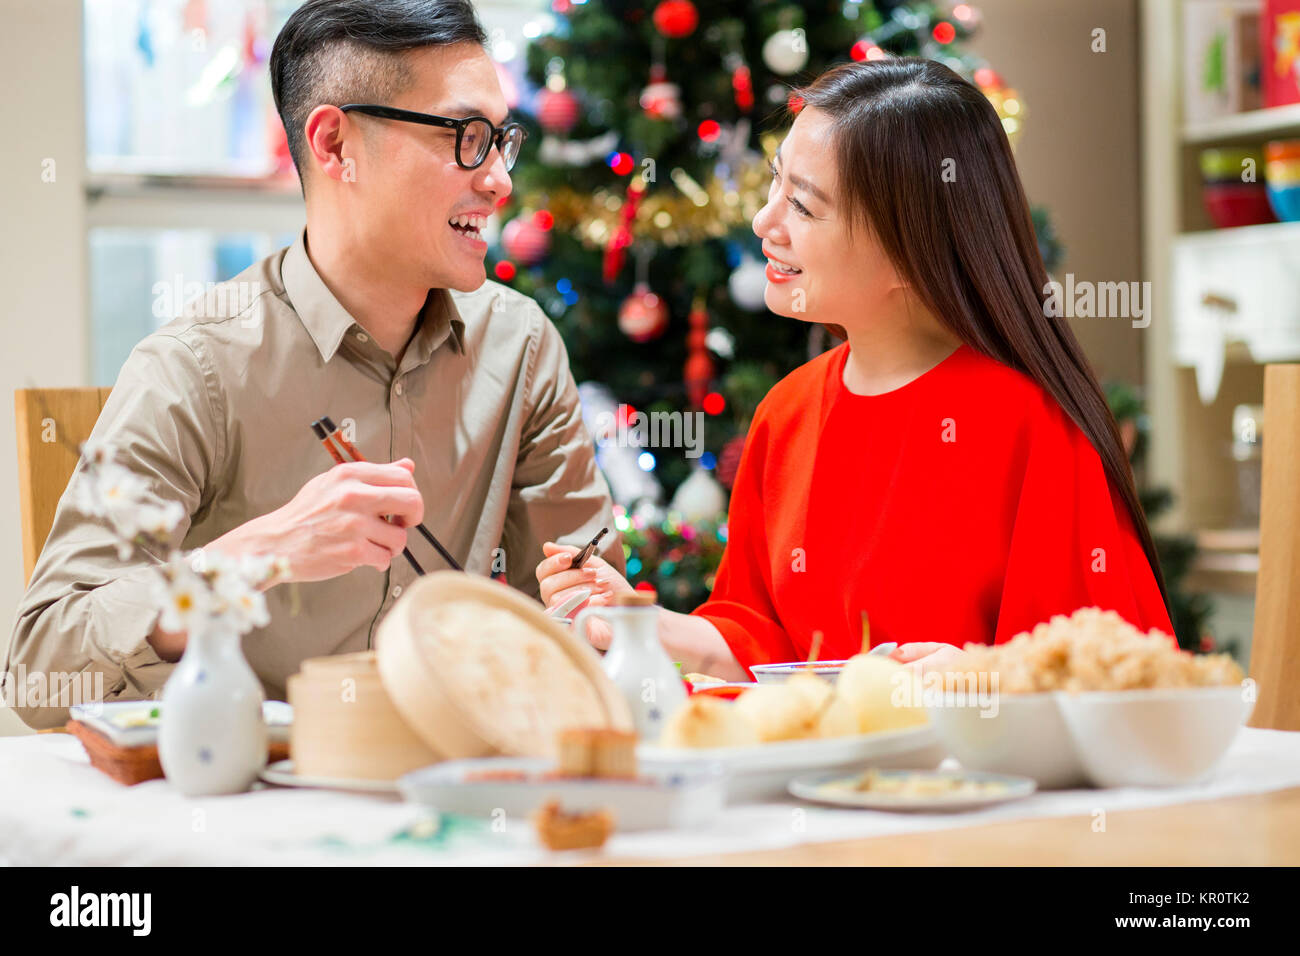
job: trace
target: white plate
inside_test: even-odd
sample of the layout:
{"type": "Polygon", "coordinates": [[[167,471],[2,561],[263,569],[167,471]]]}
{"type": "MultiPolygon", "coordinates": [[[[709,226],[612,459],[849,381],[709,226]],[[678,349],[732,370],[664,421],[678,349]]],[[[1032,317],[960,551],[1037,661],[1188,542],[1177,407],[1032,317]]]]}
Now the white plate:
{"type": "MultiPolygon", "coordinates": [[[[161,715],[164,705],[162,701],[152,700],[103,702],[75,705],[70,708],[70,716],[98,732],[118,746],[131,747],[157,743],[161,717],[143,725],[127,727],[121,726],[116,722],[137,715],[144,716],[156,709],[161,715]]],[[[264,719],[267,725],[269,739],[273,741],[288,742],[293,713],[291,705],[283,701],[264,701],[262,707],[264,719]]]]}
{"type": "Polygon", "coordinates": [[[395,794],[399,791],[396,781],[299,776],[294,772],[292,760],[281,760],[267,766],[258,774],[261,780],[278,786],[308,788],[331,789],[375,793],[388,793],[395,794]]]}
{"type": "Polygon", "coordinates": [[[1007,788],[999,793],[925,797],[830,789],[826,789],[827,784],[854,779],[858,774],[827,773],[796,778],[789,785],[789,793],[803,800],[840,807],[898,812],[950,812],[974,809],[1022,798],[1035,792],[1037,784],[1030,778],[989,773],[925,771],[885,771],[886,774],[914,774],[937,778],[953,778],[989,783],[998,782],[1006,784],[1007,788]]]}
{"type": "Polygon", "coordinates": [[[642,780],[628,781],[604,778],[580,778],[508,780],[466,780],[469,775],[485,771],[520,771],[533,777],[553,770],[553,762],[543,758],[496,757],[446,762],[414,771],[398,779],[398,787],[407,800],[444,812],[486,816],[499,812],[523,819],[550,799],[558,800],[563,811],[582,812],[606,808],[613,812],[617,831],[694,827],[709,823],[717,817],[726,801],[722,769],[715,764],[681,769],[655,770],[642,769],[642,780]]]}
{"type": "Polygon", "coordinates": [[[932,727],[925,725],[900,730],[826,739],[784,741],[737,748],[681,749],[643,745],[638,748],[638,760],[643,768],[663,770],[696,767],[711,763],[718,763],[727,774],[728,802],[750,802],[785,797],[790,780],[802,774],[840,770],[851,773],[871,766],[892,769],[934,769],[947,754],[932,727]]]}

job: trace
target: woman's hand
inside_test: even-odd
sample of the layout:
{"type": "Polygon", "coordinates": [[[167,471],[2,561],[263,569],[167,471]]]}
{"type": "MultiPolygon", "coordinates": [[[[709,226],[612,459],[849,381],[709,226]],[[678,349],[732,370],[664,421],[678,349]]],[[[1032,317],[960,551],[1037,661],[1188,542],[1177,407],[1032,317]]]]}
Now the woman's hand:
{"type": "MultiPolygon", "coordinates": [[[[581,569],[569,569],[570,560],[581,549],[571,546],[546,542],[543,546],[545,557],[536,568],[542,600],[548,609],[558,606],[584,588],[591,590],[592,596],[573,612],[589,607],[610,605],[615,594],[634,590],[622,575],[596,554],[591,555],[581,569]]],[[[587,625],[587,638],[594,647],[601,650],[607,649],[612,636],[609,626],[603,621],[591,618],[587,625]]]]}
{"type": "Polygon", "coordinates": [[[888,657],[921,674],[930,671],[942,671],[951,665],[962,652],[961,649],[947,643],[933,642],[913,642],[900,644],[888,657]]]}

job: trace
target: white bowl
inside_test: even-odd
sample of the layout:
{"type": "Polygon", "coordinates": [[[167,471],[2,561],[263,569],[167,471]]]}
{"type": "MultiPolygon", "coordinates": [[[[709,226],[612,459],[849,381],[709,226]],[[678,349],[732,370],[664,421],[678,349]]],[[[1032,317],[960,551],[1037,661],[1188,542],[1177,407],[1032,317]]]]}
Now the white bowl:
{"type": "Polygon", "coordinates": [[[1098,786],[1176,786],[1192,783],[1207,775],[1226,752],[1254,707],[1240,686],[1102,692],[1058,693],[1058,704],[1080,760],[1092,782],[1098,786]]]}
{"type": "Polygon", "coordinates": [[[750,670],[758,684],[778,684],[783,683],[796,673],[812,673],[824,678],[834,685],[847,660],[830,660],[832,661],[802,662],[792,662],[751,666],[750,670]]]}
{"type": "Polygon", "coordinates": [[[998,694],[992,698],[987,707],[930,705],[927,710],[931,723],[950,754],[969,770],[1030,777],[1043,789],[1073,788],[1086,785],[1087,781],[1053,692],[1031,694],[998,694]]]}

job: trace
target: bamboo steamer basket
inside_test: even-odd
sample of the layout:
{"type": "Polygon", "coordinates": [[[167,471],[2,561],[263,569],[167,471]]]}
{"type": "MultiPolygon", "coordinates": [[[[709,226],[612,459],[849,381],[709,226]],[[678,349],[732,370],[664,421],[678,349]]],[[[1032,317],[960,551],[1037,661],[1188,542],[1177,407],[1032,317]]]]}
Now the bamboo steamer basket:
{"type": "Polygon", "coordinates": [[[375,651],[306,659],[300,672],[288,678],[287,693],[295,714],[290,733],[290,749],[296,775],[343,779],[392,780],[408,772],[439,761],[441,757],[424,743],[405,723],[382,684],[375,651]]]}
{"type": "Polygon", "coordinates": [[[555,687],[539,686],[539,680],[530,679],[525,661],[508,660],[508,672],[495,675],[501,686],[477,687],[467,677],[499,650],[484,644],[485,657],[474,661],[475,643],[464,634],[448,635],[436,609],[450,601],[484,608],[485,618],[503,611],[517,620],[521,634],[550,643],[550,647],[534,644],[525,657],[545,656],[574,686],[591,689],[583,695],[599,714],[597,725],[631,732],[633,723],[629,705],[603,670],[599,655],[561,623],[546,616],[537,602],[499,583],[455,571],[440,571],[418,578],[379,625],[376,641],[378,668],[384,687],[407,725],[430,750],[449,760],[496,755],[523,756],[554,756],[558,731],[565,729],[555,687]],[[527,715],[529,730],[522,731],[519,717],[527,715]]]}

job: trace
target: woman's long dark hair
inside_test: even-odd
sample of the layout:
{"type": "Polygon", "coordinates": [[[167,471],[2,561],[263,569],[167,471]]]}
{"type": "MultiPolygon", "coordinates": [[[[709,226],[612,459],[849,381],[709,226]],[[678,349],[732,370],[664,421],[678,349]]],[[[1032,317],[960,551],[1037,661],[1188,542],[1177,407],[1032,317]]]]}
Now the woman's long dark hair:
{"type": "Polygon", "coordinates": [[[830,69],[795,95],[831,117],[840,188],[852,211],[849,229],[868,228],[915,295],[943,324],[973,348],[1028,376],[1049,392],[1092,443],[1111,482],[1125,501],[1165,603],[1168,599],[1155,547],[1137,496],[1133,476],[1114,420],[1099,384],[1066,320],[1049,317],[1046,307],[1048,278],[1007,136],[992,105],[980,91],[944,65],[923,58],[907,57],[846,64],[830,69]]]}

